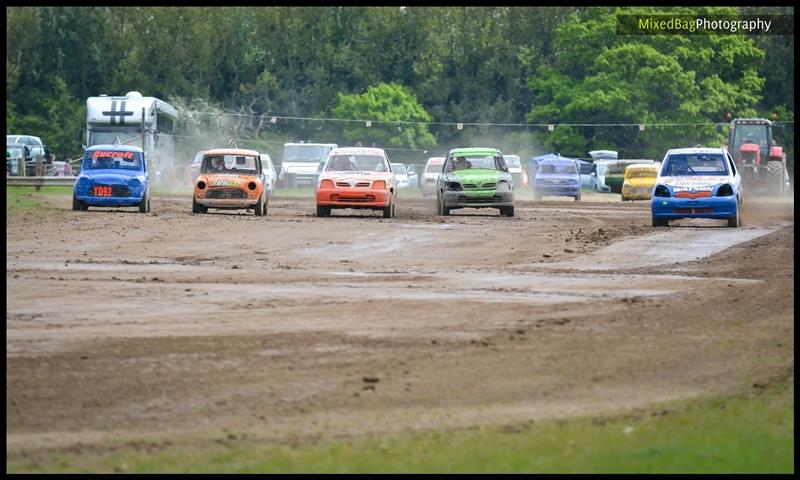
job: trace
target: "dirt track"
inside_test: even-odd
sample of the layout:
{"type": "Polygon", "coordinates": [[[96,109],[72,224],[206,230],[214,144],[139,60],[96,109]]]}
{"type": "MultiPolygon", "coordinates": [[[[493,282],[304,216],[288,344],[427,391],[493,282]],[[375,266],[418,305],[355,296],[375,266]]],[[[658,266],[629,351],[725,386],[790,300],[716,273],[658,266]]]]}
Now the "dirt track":
{"type": "Polygon", "coordinates": [[[367,212],[316,219],[311,199],[273,199],[266,219],[232,211],[193,216],[189,199],[153,198],[151,215],[129,209],[70,211],[70,198],[56,198],[52,210],[7,219],[7,458],[58,449],[109,448],[109,440],[159,446],[161,442],[292,441],[329,436],[521,423],[547,417],[610,412],[666,400],[726,392],[793,374],[794,269],[793,202],[748,203],[740,230],[722,228],[723,221],[682,221],[667,229],[650,228],[649,202],[518,202],[515,218],[499,217],[496,210],[436,217],[432,201],[409,200],[399,204],[396,219],[385,220],[367,212]]]}

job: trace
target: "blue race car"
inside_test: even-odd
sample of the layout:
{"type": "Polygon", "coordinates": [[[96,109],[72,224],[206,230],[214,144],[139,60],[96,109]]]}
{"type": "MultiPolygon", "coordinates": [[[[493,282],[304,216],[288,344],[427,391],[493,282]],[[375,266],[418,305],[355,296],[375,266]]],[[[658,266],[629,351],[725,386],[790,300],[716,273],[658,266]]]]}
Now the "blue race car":
{"type": "Polygon", "coordinates": [[[654,227],[667,226],[670,220],[684,218],[706,218],[727,220],[729,227],[740,227],[739,207],[742,201],[742,182],[733,160],[726,150],[721,148],[683,148],[669,150],[665,156],[657,178],[651,199],[652,223],[654,227]]]}
{"type": "Polygon", "coordinates": [[[555,158],[546,159],[539,161],[531,184],[534,194],[535,200],[541,200],[543,196],[572,196],[576,202],[581,199],[581,180],[576,160],[555,156],[555,158]]]}
{"type": "Polygon", "coordinates": [[[80,174],[75,182],[73,192],[73,210],[87,211],[89,206],[116,207],[138,206],[140,212],[145,213],[150,211],[149,179],[143,151],[140,147],[113,145],[96,145],[86,149],[83,160],[80,174]]]}

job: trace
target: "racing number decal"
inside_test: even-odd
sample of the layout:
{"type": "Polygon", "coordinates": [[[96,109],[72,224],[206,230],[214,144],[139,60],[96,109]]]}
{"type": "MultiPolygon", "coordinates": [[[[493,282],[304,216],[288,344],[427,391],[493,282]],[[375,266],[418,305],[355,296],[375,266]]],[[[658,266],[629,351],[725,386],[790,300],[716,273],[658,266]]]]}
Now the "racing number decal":
{"type": "Polygon", "coordinates": [[[93,195],[96,196],[104,197],[108,197],[112,196],[112,187],[110,186],[94,186],[93,189],[93,195]]]}

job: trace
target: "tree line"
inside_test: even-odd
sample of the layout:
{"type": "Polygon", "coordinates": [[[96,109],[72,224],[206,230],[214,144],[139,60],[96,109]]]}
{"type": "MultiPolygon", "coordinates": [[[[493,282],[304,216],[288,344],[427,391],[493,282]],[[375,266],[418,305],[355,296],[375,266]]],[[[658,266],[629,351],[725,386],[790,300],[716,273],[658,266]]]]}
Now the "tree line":
{"type": "MultiPolygon", "coordinates": [[[[616,149],[625,157],[660,158],[668,147],[723,144],[727,133],[714,127],[728,115],[769,118],[774,111],[782,121],[794,121],[794,38],[790,35],[617,35],[617,14],[650,15],[660,13],[688,15],[793,14],[792,7],[670,7],[83,7],[7,7],[7,132],[40,135],[55,153],[71,155],[80,152],[86,97],[102,94],[119,95],[134,90],[175,103],[183,112],[179,125],[188,143],[201,141],[190,134],[204,124],[224,131],[219,134],[260,144],[274,155],[283,141],[310,140],[349,144],[359,141],[397,149],[397,155],[412,157],[457,146],[487,144],[524,156],[552,151],[583,158],[591,149],[616,149]],[[225,122],[204,120],[201,112],[238,113],[225,122]],[[377,123],[343,122],[330,119],[371,119],[377,123]],[[326,120],[271,120],[273,116],[326,120]],[[551,128],[525,125],[563,125],[551,128]],[[655,125],[639,130],[638,124],[655,125]],[[635,125],[611,127],[602,124],[635,125]]],[[[776,132],[793,160],[793,126],[791,122],[785,132],[776,132]]]]}

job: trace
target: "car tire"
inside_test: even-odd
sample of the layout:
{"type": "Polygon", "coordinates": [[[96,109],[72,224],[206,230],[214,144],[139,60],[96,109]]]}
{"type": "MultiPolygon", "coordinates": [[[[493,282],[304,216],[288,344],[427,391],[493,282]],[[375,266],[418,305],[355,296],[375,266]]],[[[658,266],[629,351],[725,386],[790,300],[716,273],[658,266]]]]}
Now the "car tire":
{"type": "Polygon", "coordinates": [[[667,227],[669,223],[669,219],[661,219],[654,217],[652,219],[652,226],[655,227],[667,227]]]}
{"type": "Polygon", "coordinates": [[[329,206],[322,206],[318,205],[316,208],[316,216],[319,217],[326,217],[330,216],[331,211],[331,207],[329,206]]]}
{"type": "Polygon", "coordinates": [[[193,197],[192,212],[195,213],[207,213],[208,208],[197,203],[193,197]]]}
{"type": "Polygon", "coordinates": [[[438,205],[438,211],[439,215],[448,216],[449,216],[450,212],[450,209],[444,205],[444,202],[443,197],[439,197],[437,207],[438,205]]]}
{"type": "Polygon", "coordinates": [[[146,191],[144,196],[142,200],[139,205],[139,212],[142,213],[149,213],[150,211],[150,198],[149,191],[146,191]]]}
{"type": "Polygon", "coordinates": [[[500,212],[501,216],[512,217],[514,217],[514,206],[509,206],[507,207],[500,207],[500,212]]]}
{"type": "Polygon", "coordinates": [[[574,197],[574,201],[576,201],[576,202],[581,200],[581,195],[582,194],[578,193],[579,194],[574,197]]]}
{"type": "Polygon", "coordinates": [[[256,204],[254,208],[254,214],[257,216],[263,216],[264,214],[264,202],[263,195],[256,204]]]}
{"type": "Polygon", "coordinates": [[[393,209],[394,207],[393,202],[390,201],[390,203],[387,207],[383,207],[382,212],[383,210],[383,218],[392,218],[393,214],[393,209]]]}
{"type": "Polygon", "coordinates": [[[735,215],[732,217],[728,218],[727,223],[728,221],[728,227],[733,228],[737,228],[741,226],[740,217],[738,214],[738,209],[737,207],[735,215]]]}

